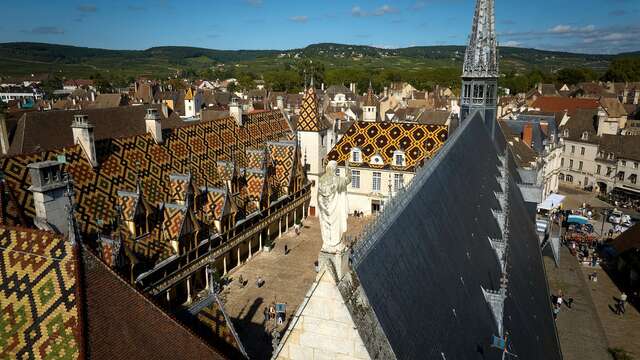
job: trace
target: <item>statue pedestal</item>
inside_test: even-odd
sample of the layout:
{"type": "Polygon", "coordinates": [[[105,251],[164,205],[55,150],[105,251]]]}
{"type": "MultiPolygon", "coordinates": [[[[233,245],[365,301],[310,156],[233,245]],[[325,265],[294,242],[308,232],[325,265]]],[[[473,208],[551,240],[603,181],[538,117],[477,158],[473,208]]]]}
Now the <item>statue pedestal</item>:
{"type": "Polygon", "coordinates": [[[325,267],[329,267],[335,272],[338,282],[349,270],[349,263],[348,252],[343,250],[344,251],[333,253],[321,251],[319,257],[319,262],[320,268],[325,267]]]}

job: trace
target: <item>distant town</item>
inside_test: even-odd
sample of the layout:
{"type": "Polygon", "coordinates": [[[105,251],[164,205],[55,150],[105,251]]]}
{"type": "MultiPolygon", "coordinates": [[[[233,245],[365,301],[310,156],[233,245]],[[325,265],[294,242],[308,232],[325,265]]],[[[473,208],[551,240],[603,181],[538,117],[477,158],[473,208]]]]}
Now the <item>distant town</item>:
{"type": "MultiPolygon", "coordinates": [[[[494,0],[476,0],[468,46],[395,49],[329,44],[288,51],[224,52],[227,58],[194,67],[181,65],[148,71],[139,60],[135,68],[74,74],[67,61],[50,61],[50,71],[27,71],[29,61],[65,49],[78,54],[88,49],[29,43],[0,43],[0,54],[25,59],[24,69],[0,68],[0,359],[31,359],[640,359],[640,67],[638,54],[585,55],[498,46],[494,0]]],[[[133,52],[100,50],[98,55],[110,59],[134,57],[133,52]]],[[[82,67],[95,60],[86,52],[82,67]]],[[[223,56],[213,51],[200,56],[223,56]]]]}

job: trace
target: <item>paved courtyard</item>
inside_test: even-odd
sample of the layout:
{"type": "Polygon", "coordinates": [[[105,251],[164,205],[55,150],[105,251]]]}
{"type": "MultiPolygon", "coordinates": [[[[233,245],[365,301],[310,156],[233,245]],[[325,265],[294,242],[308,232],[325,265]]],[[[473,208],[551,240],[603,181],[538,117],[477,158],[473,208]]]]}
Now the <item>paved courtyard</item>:
{"type": "MultiPolygon", "coordinates": [[[[233,320],[236,329],[251,359],[269,359],[272,353],[271,332],[275,326],[282,333],[304,297],[316,276],[315,265],[322,244],[318,219],[310,216],[305,222],[300,235],[296,235],[293,229],[275,241],[275,245],[271,252],[260,252],[244,265],[230,273],[232,281],[222,292],[221,297],[225,304],[226,311],[233,320]],[[265,322],[263,312],[268,305],[275,302],[287,304],[287,317],[283,325],[277,326],[273,321],[265,322]],[[260,288],[256,287],[255,280],[259,276],[265,280],[265,284],[260,288]],[[245,287],[240,286],[238,279],[241,275],[248,282],[245,287]],[[288,254],[284,254],[285,244],[288,249],[288,254]]],[[[369,218],[358,219],[350,217],[348,223],[348,235],[357,235],[369,218]]]]}

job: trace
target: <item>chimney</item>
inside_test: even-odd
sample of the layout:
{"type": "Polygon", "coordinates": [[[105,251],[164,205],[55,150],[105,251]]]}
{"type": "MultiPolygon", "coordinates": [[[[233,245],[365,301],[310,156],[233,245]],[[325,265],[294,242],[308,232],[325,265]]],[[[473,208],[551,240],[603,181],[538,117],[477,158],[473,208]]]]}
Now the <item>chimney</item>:
{"type": "Polygon", "coordinates": [[[169,116],[169,110],[168,106],[166,102],[162,102],[162,108],[161,106],[162,113],[165,118],[168,118],[169,116]]]}
{"type": "Polygon", "coordinates": [[[95,92],[91,91],[90,92],[90,96],[91,102],[95,102],[96,100],[95,92]]]}
{"type": "Polygon", "coordinates": [[[323,93],[325,90],[325,86],[324,82],[322,83],[321,84],[321,89],[323,93]]]}
{"type": "Polygon", "coordinates": [[[277,108],[280,110],[284,110],[284,98],[282,96],[278,96],[276,102],[277,100],[277,108]]]}
{"type": "Polygon", "coordinates": [[[98,165],[95,147],[94,126],[88,122],[88,115],[74,115],[74,119],[72,123],[72,128],[74,143],[80,145],[84,151],[89,161],[93,167],[97,167],[98,165]]]}
{"type": "Polygon", "coordinates": [[[388,87],[385,86],[384,89],[384,97],[387,97],[388,95],[388,87]]]}
{"type": "Polygon", "coordinates": [[[6,122],[6,116],[4,112],[0,111],[0,150],[3,155],[7,155],[10,145],[8,136],[8,132],[6,122]]]}
{"type": "Polygon", "coordinates": [[[537,84],[537,89],[540,94],[542,94],[542,90],[543,86],[541,85],[543,85],[541,81],[540,83],[537,84]]]}
{"type": "Polygon", "coordinates": [[[163,141],[161,122],[161,119],[157,109],[155,108],[147,108],[145,118],[145,123],[146,131],[151,134],[154,139],[156,143],[161,144],[163,141]]]}
{"type": "Polygon", "coordinates": [[[356,83],[350,83],[350,91],[355,94],[356,94],[356,83]]]}
{"type": "Polygon", "coordinates": [[[527,122],[524,126],[523,133],[523,139],[522,137],[523,142],[527,144],[530,147],[532,147],[533,135],[533,129],[532,124],[528,123],[527,122]]]}
{"type": "Polygon", "coordinates": [[[51,228],[60,233],[66,234],[68,231],[68,223],[67,210],[68,200],[65,196],[65,184],[62,178],[61,167],[62,164],[56,161],[43,161],[45,162],[32,163],[27,166],[31,180],[31,185],[28,190],[32,192],[36,216],[35,223],[38,228],[46,230],[51,228]]]}
{"type": "Polygon", "coordinates": [[[235,119],[237,126],[242,126],[243,124],[242,116],[243,112],[242,107],[238,104],[237,99],[233,98],[230,103],[229,105],[229,109],[230,115],[231,116],[235,119]]]}

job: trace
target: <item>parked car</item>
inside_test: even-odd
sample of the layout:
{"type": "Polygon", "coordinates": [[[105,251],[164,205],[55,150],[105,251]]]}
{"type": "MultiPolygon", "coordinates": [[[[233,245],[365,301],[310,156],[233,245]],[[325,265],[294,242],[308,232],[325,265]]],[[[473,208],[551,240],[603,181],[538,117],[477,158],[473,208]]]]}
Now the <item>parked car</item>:
{"type": "Polygon", "coordinates": [[[615,209],[611,211],[608,218],[608,221],[613,224],[620,224],[622,220],[623,214],[622,212],[616,209],[615,209]]]}

